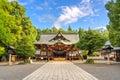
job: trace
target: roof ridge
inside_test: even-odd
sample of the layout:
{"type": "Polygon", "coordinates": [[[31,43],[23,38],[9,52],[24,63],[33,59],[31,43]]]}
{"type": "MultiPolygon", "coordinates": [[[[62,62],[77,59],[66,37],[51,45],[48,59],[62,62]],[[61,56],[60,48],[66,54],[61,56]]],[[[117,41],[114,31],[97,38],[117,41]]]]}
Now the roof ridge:
{"type": "MultiPolygon", "coordinates": [[[[53,34],[57,35],[59,33],[41,33],[42,35],[45,34],[49,34],[49,35],[53,34]]],[[[60,33],[63,34],[79,34],[77,33],[60,33]]]]}

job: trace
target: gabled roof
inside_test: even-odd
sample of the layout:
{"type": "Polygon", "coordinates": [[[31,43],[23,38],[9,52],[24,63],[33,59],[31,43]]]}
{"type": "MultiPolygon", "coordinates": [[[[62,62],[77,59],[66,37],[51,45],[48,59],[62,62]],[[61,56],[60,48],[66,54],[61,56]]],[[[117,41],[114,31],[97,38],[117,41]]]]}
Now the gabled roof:
{"type": "Polygon", "coordinates": [[[54,39],[55,37],[58,36],[59,33],[58,34],[55,34],[55,33],[50,33],[48,34],[47,32],[46,34],[41,34],[41,36],[39,41],[34,43],[34,44],[47,44],[47,45],[53,45],[59,42],[63,43],[63,44],[66,44],[66,45],[71,45],[71,44],[74,44],[77,43],[79,41],[79,35],[77,33],[64,33],[64,34],[60,33],[62,35],[62,37],[64,37],[65,40],[61,39],[60,37],[59,39],[54,39]],[[52,39],[53,39],[53,40],[52,39]]]}
{"type": "Polygon", "coordinates": [[[69,42],[71,41],[66,38],[65,37],[61,32],[58,32],[56,36],[49,41],[55,40],[59,40],[57,39],[61,40],[65,40],[69,42]]]}

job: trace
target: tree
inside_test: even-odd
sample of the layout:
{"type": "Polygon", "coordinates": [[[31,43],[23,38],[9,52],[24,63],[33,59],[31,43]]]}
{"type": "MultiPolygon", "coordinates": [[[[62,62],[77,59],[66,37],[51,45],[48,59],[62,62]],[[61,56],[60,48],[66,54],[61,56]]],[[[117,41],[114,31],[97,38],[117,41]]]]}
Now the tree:
{"type": "Polygon", "coordinates": [[[107,39],[107,37],[104,37],[103,33],[96,31],[98,30],[93,30],[89,29],[88,31],[82,30],[84,29],[80,29],[79,32],[79,36],[80,40],[77,45],[78,48],[82,50],[88,50],[88,55],[92,54],[95,50],[100,49],[104,44],[107,39]]]}
{"type": "Polygon", "coordinates": [[[27,37],[24,37],[20,43],[21,43],[16,49],[16,53],[19,57],[23,58],[24,62],[25,62],[27,58],[28,60],[28,57],[33,57],[35,52],[35,49],[33,45],[32,47],[30,40],[29,42],[30,38],[31,37],[25,36],[27,37]]]}
{"type": "Polygon", "coordinates": [[[15,52],[19,54],[18,55],[22,56],[22,55],[27,57],[33,55],[34,49],[35,49],[33,43],[34,42],[36,41],[37,31],[35,27],[33,25],[30,19],[30,18],[25,15],[26,9],[16,1],[8,2],[8,0],[0,0],[0,46],[4,47],[5,48],[9,45],[11,45],[18,49],[16,50],[19,52],[15,52]]]}
{"type": "Polygon", "coordinates": [[[52,32],[55,33],[59,32],[58,31],[58,30],[54,25],[52,28],[52,32]]]}
{"type": "Polygon", "coordinates": [[[52,31],[48,28],[47,28],[43,30],[43,33],[50,33],[52,31]]]}
{"type": "Polygon", "coordinates": [[[36,40],[38,41],[40,38],[41,33],[41,29],[37,29],[37,35],[36,40]]]}
{"type": "Polygon", "coordinates": [[[4,54],[5,52],[5,48],[4,47],[0,47],[0,56],[4,54]]]}
{"type": "Polygon", "coordinates": [[[2,57],[5,53],[5,48],[0,46],[0,62],[2,59],[2,57]]]}
{"type": "Polygon", "coordinates": [[[108,16],[110,21],[108,26],[107,24],[107,28],[109,32],[109,36],[110,42],[111,42],[113,46],[120,46],[120,0],[112,0],[108,2],[105,6],[108,11],[108,16]]]}
{"type": "Polygon", "coordinates": [[[65,33],[66,31],[64,29],[60,28],[59,30],[61,33],[65,33]]]}
{"type": "Polygon", "coordinates": [[[67,33],[72,33],[73,32],[71,26],[69,26],[67,31],[69,32],[67,33]]]}

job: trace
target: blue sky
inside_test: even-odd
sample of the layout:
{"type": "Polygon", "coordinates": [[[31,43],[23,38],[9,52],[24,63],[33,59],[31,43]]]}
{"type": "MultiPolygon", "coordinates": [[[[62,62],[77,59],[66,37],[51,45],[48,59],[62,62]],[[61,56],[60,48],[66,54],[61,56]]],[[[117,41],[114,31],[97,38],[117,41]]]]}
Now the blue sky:
{"type": "MultiPolygon", "coordinates": [[[[29,16],[34,26],[41,29],[50,28],[52,28],[54,25],[56,28],[60,28],[67,29],[69,25],[74,29],[79,29],[80,27],[86,29],[90,28],[89,27],[93,29],[101,28],[105,28],[106,26],[109,22],[109,20],[107,16],[107,12],[104,6],[109,0],[18,0],[18,2],[26,8],[26,15],[29,16]]],[[[14,0],[10,0],[8,1],[12,1],[14,0]]]]}

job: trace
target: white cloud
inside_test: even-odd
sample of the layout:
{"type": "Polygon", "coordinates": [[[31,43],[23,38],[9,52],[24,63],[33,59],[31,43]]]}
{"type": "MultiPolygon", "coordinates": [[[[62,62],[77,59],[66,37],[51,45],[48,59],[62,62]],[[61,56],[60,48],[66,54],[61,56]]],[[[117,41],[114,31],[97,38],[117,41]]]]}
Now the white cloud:
{"type": "Polygon", "coordinates": [[[104,5],[105,4],[109,1],[112,1],[110,0],[103,0],[104,5]]]}
{"type": "Polygon", "coordinates": [[[40,6],[36,6],[35,9],[39,10],[43,10],[44,9],[40,6]]]}
{"type": "Polygon", "coordinates": [[[67,25],[71,23],[77,22],[78,20],[79,19],[80,19],[87,16],[94,15],[94,13],[90,3],[90,0],[82,0],[79,6],[66,6],[62,7],[62,12],[55,23],[54,22],[54,26],[56,26],[56,28],[59,28],[63,25],[67,25]]]}
{"type": "Polygon", "coordinates": [[[81,3],[89,3],[91,1],[89,0],[82,0],[81,3]]]}
{"type": "Polygon", "coordinates": [[[19,2],[20,4],[24,6],[29,4],[27,3],[29,2],[19,2]]]}
{"type": "Polygon", "coordinates": [[[50,14],[46,15],[38,16],[37,17],[40,23],[41,22],[53,22],[57,19],[52,15],[48,15],[50,14]]]}
{"type": "Polygon", "coordinates": [[[51,0],[45,0],[44,2],[39,5],[36,6],[43,8],[45,10],[51,10],[54,9],[50,6],[52,5],[56,5],[57,3],[55,1],[51,0]]]}
{"type": "Polygon", "coordinates": [[[94,28],[96,29],[100,29],[104,31],[104,30],[108,30],[107,29],[105,26],[101,26],[99,27],[94,28]]]}
{"type": "Polygon", "coordinates": [[[36,0],[30,0],[20,1],[18,0],[19,3],[24,6],[30,4],[34,2],[36,0]]]}
{"type": "Polygon", "coordinates": [[[51,5],[56,5],[57,3],[53,0],[45,0],[41,5],[45,7],[49,7],[51,5]]]}
{"type": "MultiPolygon", "coordinates": [[[[112,1],[110,0],[96,0],[99,2],[97,3],[101,3],[105,5],[107,2],[112,1]]],[[[116,0],[114,0],[114,1],[115,1],[116,0]]]]}

